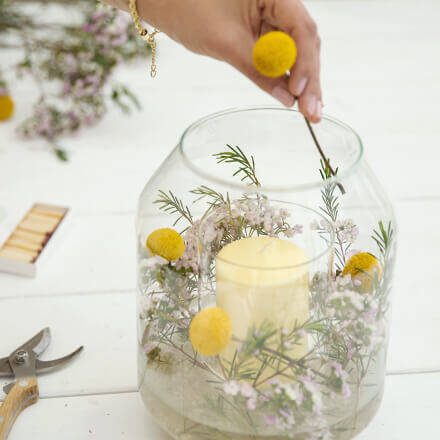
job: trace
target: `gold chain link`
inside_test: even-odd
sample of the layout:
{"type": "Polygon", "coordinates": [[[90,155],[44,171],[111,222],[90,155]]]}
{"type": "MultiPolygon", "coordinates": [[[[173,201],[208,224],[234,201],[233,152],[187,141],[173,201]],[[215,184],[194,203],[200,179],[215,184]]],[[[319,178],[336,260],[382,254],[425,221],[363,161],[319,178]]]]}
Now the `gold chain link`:
{"type": "Polygon", "coordinates": [[[152,52],[152,58],[151,62],[150,75],[152,78],[156,77],[157,73],[156,56],[157,58],[157,45],[155,37],[161,30],[155,29],[149,34],[147,30],[142,26],[139,15],[137,9],[136,0],[129,0],[129,6],[132,18],[136,28],[143,39],[150,45],[152,52]]]}

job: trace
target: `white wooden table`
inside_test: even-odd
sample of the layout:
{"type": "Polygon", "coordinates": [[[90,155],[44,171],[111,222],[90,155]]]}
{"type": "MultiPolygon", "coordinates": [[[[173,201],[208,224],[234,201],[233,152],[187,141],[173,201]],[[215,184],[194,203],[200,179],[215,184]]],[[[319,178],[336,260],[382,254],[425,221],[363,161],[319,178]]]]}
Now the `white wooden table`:
{"type": "MultiPolygon", "coordinates": [[[[66,204],[72,207],[70,230],[64,240],[57,244],[56,254],[34,281],[0,273],[0,354],[6,354],[44,326],[50,325],[54,340],[44,357],[48,359],[63,354],[82,343],[86,347],[80,358],[63,370],[39,378],[42,401],[24,412],[13,429],[10,439],[108,439],[153,440],[168,439],[145,411],[136,392],[135,335],[135,253],[134,220],[137,197],[150,176],[176,142],[185,127],[197,118],[221,109],[236,106],[275,103],[229,67],[218,62],[194,55],[162,36],[160,40],[159,77],[153,81],[147,77],[146,66],[139,64],[121,69],[118,74],[141,98],[145,110],[128,117],[113,109],[101,124],[62,144],[70,151],[71,161],[64,165],[43,149],[45,144],[19,141],[14,133],[14,124],[28,114],[34,94],[32,84],[21,83],[13,90],[18,109],[12,121],[0,126],[0,204],[10,210],[39,201],[66,204]]],[[[394,310],[385,397],[379,413],[370,426],[358,438],[362,440],[440,439],[440,293],[438,289],[440,236],[440,186],[438,172],[440,155],[439,82],[440,1],[309,0],[308,4],[319,25],[323,43],[323,81],[326,111],[353,126],[364,140],[368,159],[395,202],[399,223],[399,254],[394,287],[394,310]]]]}

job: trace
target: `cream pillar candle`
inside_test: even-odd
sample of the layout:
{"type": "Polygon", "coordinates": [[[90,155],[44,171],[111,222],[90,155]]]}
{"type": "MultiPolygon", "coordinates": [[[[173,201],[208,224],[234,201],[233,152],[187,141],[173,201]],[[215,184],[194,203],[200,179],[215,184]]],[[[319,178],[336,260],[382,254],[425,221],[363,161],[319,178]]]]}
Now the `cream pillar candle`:
{"type": "MultiPolygon", "coordinates": [[[[232,335],[238,339],[245,339],[250,329],[257,327],[266,322],[279,329],[284,328],[290,331],[294,326],[305,322],[309,317],[309,277],[308,258],[303,250],[291,242],[278,238],[261,236],[241,239],[226,245],[218,254],[216,260],[216,298],[217,306],[222,308],[229,314],[232,324],[232,335]]],[[[286,354],[294,358],[299,358],[307,352],[307,342],[305,337],[301,343],[292,347],[286,354]]],[[[231,342],[227,348],[221,354],[224,359],[231,360],[237,347],[237,342],[231,342]]]]}

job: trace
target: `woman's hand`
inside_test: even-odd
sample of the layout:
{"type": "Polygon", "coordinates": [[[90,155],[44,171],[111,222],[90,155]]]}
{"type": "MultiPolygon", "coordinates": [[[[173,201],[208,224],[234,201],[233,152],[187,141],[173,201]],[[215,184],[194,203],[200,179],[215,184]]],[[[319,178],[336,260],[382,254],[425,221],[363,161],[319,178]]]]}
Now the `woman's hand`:
{"type": "MultiPolygon", "coordinates": [[[[300,111],[312,122],[319,122],[322,114],[322,96],[320,84],[320,41],[315,23],[305,8],[301,0],[137,0],[139,13],[144,20],[158,28],[194,52],[206,55],[227,62],[239,70],[262,89],[270,94],[285,105],[291,108],[297,97],[300,111]],[[272,30],[281,30],[292,36],[297,44],[298,52],[297,60],[290,73],[290,77],[268,78],[260,74],[253,65],[252,56],[253,47],[258,37],[272,30]]],[[[107,0],[115,6],[127,8],[124,0],[107,0]]]]}

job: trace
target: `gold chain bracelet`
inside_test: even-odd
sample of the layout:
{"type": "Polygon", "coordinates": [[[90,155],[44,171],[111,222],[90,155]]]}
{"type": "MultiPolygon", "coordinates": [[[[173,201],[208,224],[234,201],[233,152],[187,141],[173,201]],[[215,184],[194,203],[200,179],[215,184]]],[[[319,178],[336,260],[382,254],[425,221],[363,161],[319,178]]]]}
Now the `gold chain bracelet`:
{"type": "Polygon", "coordinates": [[[156,42],[155,37],[160,31],[157,29],[150,33],[142,26],[139,15],[137,9],[136,0],[129,0],[129,6],[132,18],[136,28],[143,39],[150,45],[152,53],[152,58],[151,62],[150,75],[153,79],[157,75],[156,55],[156,42]]]}

